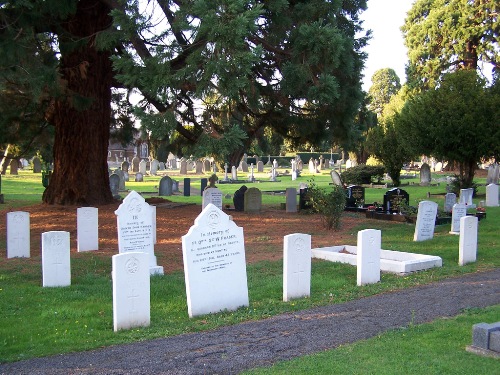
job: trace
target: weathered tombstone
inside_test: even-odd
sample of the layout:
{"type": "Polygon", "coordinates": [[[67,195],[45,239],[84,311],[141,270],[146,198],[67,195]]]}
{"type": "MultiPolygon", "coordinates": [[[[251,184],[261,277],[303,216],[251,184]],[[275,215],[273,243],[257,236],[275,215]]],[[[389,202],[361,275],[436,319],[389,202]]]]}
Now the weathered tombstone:
{"type": "Polygon", "coordinates": [[[357,185],[351,185],[347,187],[346,192],[347,196],[346,203],[346,207],[363,207],[363,206],[365,199],[365,187],[357,185]]]}
{"type": "Polygon", "coordinates": [[[286,212],[293,213],[293,212],[297,212],[297,192],[296,188],[286,188],[286,212]]]}
{"type": "Polygon", "coordinates": [[[475,262],[477,254],[477,238],[478,222],[478,218],[474,216],[463,216],[460,220],[460,227],[459,250],[459,265],[462,266],[468,263],[475,262]]]}
{"type": "Polygon", "coordinates": [[[203,172],[203,163],[199,160],[198,159],[195,163],[195,173],[198,174],[202,174],[203,172]]]}
{"type": "Polygon", "coordinates": [[[409,205],[409,195],[404,189],[394,188],[389,190],[384,194],[383,201],[384,208],[387,212],[394,213],[399,211],[402,205],[409,205]]]}
{"type": "Polygon", "coordinates": [[[488,167],[487,180],[487,184],[498,184],[498,178],[499,172],[498,174],[499,169],[499,165],[495,163],[496,164],[492,164],[488,167]]]}
{"type": "Polygon", "coordinates": [[[263,173],[264,171],[264,164],[260,159],[257,163],[257,172],[259,173],[263,173]]]}
{"type": "Polygon", "coordinates": [[[210,164],[210,160],[206,159],[205,158],[202,164],[203,172],[205,173],[209,173],[211,170],[210,164]]]}
{"type": "Polygon", "coordinates": [[[188,311],[189,317],[218,312],[224,310],[234,310],[240,307],[249,305],[246,269],[243,228],[239,227],[222,211],[213,205],[209,203],[196,219],[186,235],[182,236],[182,247],[188,311]]]}
{"type": "Polygon", "coordinates": [[[120,169],[116,169],[114,172],[114,174],[118,175],[120,179],[119,182],[119,191],[125,191],[125,173],[120,169]]]}
{"type": "Polygon", "coordinates": [[[18,175],[18,171],[19,163],[16,159],[12,159],[10,163],[10,174],[13,175],[18,175]]]}
{"type": "Polygon", "coordinates": [[[429,185],[431,182],[431,172],[430,167],[427,163],[423,163],[420,169],[420,185],[423,186],[429,186],[429,185]]]}
{"type": "Polygon", "coordinates": [[[137,172],[135,176],[135,182],[143,182],[143,174],[139,172],[137,172]]]}
{"type": "Polygon", "coordinates": [[[380,281],[380,268],[381,246],[381,231],[373,229],[366,229],[358,232],[357,237],[357,285],[360,286],[368,284],[376,283],[380,281]]]}
{"type": "Polygon", "coordinates": [[[499,164],[495,164],[493,174],[491,183],[499,185],[500,173],[500,166],[499,164]]]}
{"type": "Polygon", "coordinates": [[[180,174],[182,175],[186,175],[187,173],[187,161],[183,158],[182,157],[180,164],[180,174]]]}
{"type": "Polygon", "coordinates": [[[18,211],[7,213],[7,258],[22,257],[30,258],[30,216],[28,212],[18,211]]]}
{"type": "Polygon", "coordinates": [[[140,159],[138,157],[134,157],[132,160],[132,172],[135,173],[139,172],[139,167],[140,159]]]}
{"type": "Polygon", "coordinates": [[[448,213],[451,213],[453,208],[453,205],[456,204],[456,194],[454,193],[447,193],[445,196],[444,211],[448,213]]]}
{"type": "Polygon", "coordinates": [[[208,187],[210,188],[206,188],[203,192],[202,201],[202,209],[204,209],[208,204],[212,204],[215,205],[218,209],[222,210],[222,206],[223,194],[221,190],[216,187],[208,187]]]}
{"type": "Polygon", "coordinates": [[[95,250],[99,250],[98,223],[98,208],[92,207],[81,207],[77,209],[77,251],[79,252],[95,250]]]}
{"type": "Polygon", "coordinates": [[[472,197],[473,199],[474,189],[472,188],[469,188],[465,189],[460,189],[460,191],[459,202],[465,204],[469,210],[469,208],[475,208],[476,206],[477,205],[473,204],[472,197]]]}
{"type": "Polygon", "coordinates": [[[414,241],[423,241],[428,240],[433,238],[437,213],[438,205],[437,203],[430,201],[420,201],[418,208],[417,218],[414,235],[414,241]]]}
{"type": "Polygon", "coordinates": [[[237,168],[234,166],[232,166],[231,171],[232,175],[231,179],[234,181],[237,181],[238,180],[237,173],[237,168]]]}
{"type": "Polygon", "coordinates": [[[128,161],[123,161],[121,164],[121,169],[123,172],[127,172],[128,173],[130,165],[128,161]]]}
{"type": "Polygon", "coordinates": [[[183,195],[189,197],[190,195],[190,183],[191,179],[189,178],[184,178],[183,191],[183,195]]]}
{"type": "Polygon", "coordinates": [[[159,171],[164,171],[165,169],[165,163],[163,162],[159,162],[159,167],[158,165],[159,171]]]}
{"type": "Polygon", "coordinates": [[[460,221],[462,217],[466,216],[467,212],[467,207],[462,203],[457,203],[453,205],[452,212],[452,220],[451,225],[450,234],[456,234],[458,235],[460,231],[460,221]]]}
{"type": "Polygon", "coordinates": [[[489,207],[494,207],[499,206],[499,186],[495,184],[490,184],[486,186],[486,206],[489,207]]]}
{"type": "Polygon", "coordinates": [[[117,217],[118,239],[118,243],[119,253],[136,252],[144,252],[149,254],[149,264],[150,274],[163,274],[163,267],[157,265],[156,258],[154,254],[154,242],[152,216],[152,209],[150,205],[146,203],[143,197],[135,191],[131,191],[126,197],[115,212],[117,217]]]}
{"type": "Polygon", "coordinates": [[[283,269],[283,300],[286,302],[292,299],[310,296],[311,274],[311,236],[307,234],[301,234],[297,233],[284,236],[283,269]]]}
{"type": "Polygon", "coordinates": [[[63,231],[51,231],[49,232],[42,233],[42,271],[43,287],[61,287],[71,285],[70,249],[70,233],[63,231]]]}
{"type": "Polygon", "coordinates": [[[119,194],[120,178],[117,174],[113,173],[110,177],[109,175],[109,180],[110,188],[113,198],[117,199],[120,198],[119,194]]]}
{"type": "Polygon", "coordinates": [[[158,171],[159,167],[159,161],[155,159],[151,161],[150,170],[150,174],[152,175],[156,175],[158,171]]]}
{"type": "Polygon", "coordinates": [[[145,160],[141,160],[139,163],[139,173],[142,173],[140,174],[145,175],[147,171],[147,162],[145,160]]]}
{"type": "Polygon", "coordinates": [[[313,158],[311,157],[309,161],[309,173],[316,173],[316,168],[315,163],[313,158]]]}
{"type": "Polygon", "coordinates": [[[300,158],[297,162],[297,169],[300,173],[303,169],[303,162],[300,158]]]}
{"type": "Polygon", "coordinates": [[[42,169],[41,162],[39,158],[38,157],[34,157],[33,160],[33,172],[36,173],[41,173],[42,169]]]}
{"type": "Polygon", "coordinates": [[[159,196],[171,196],[173,192],[173,181],[170,176],[166,176],[162,177],[159,183],[159,196]]]}
{"type": "Polygon", "coordinates": [[[241,161],[240,166],[240,170],[244,173],[248,173],[249,169],[248,171],[248,165],[245,161],[241,161]]]}
{"type": "Polygon", "coordinates": [[[243,211],[244,209],[244,205],[245,193],[248,188],[244,185],[243,185],[234,193],[233,200],[234,207],[236,211],[243,211]]]}
{"type": "Polygon", "coordinates": [[[115,332],[122,329],[128,329],[136,327],[145,327],[150,325],[150,287],[148,259],[148,254],[141,252],[130,252],[114,255],[112,257],[113,306],[113,323],[115,332]]]}
{"type": "Polygon", "coordinates": [[[247,212],[260,212],[260,211],[262,207],[262,192],[257,188],[252,187],[248,189],[247,189],[244,194],[244,211],[247,212]]]}
{"type": "Polygon", "coordinates": [[[338,172],[332,169],[330,173],[333,184],[337,186],[343,187],[343,184],[340,176],[338,172]]]}

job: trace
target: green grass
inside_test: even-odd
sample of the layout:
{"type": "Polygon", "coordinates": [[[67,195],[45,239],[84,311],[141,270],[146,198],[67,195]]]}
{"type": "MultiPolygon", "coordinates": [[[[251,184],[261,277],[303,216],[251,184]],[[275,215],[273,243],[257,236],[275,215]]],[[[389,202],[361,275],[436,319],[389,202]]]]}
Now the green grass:
{"type": "MultiPolygon", "coordinates": [[[[449,225],[436,226],[435,239],[423,242],[412,242],[414,225],[373,221],[354,227],[353,236],[359,230],[369,228],[382,229],[382,248],[437,255],[443,257],[443,267],[402,277],[384,273],[379,284],[356,287],[356,268],[351,266],[315,260],[312,267],[311,296],[286,303],[282,301],[282,262],[263,262],[247,266],[250,303],[250,307],[189,319],[187,311],[183,272],[151,278],[151,327],[113,332],[112,303],[111,258],[98,253],[80,253],[72,256],[72,286],[63,288],[41,288],[41,258],[0,260],[0,309],[2,316],[0,327],[0,362],[15,361],[28,358],[90,349],[111,345],[210,329],[249,320],[262,319],[276,314],[329,304],[339,303],[387,291],[433,282],[448,277],[500,267],[498,228],[500,224],[500,208],[487,208],[487,219],[479,223],[479,249],[477,262],[463,267],[458,267],[458,236],[448,235],[449,225]]],[[[43,189],[40,175],[23,171],[19,176],[2,176],[2,192],[7,203],[0,208],[4,212],[10,208],[40,202],[43,189]]],[[[300,181],[306,182],[311,177],[306,175],[297,181],[267,182],[256,185],[263,190],[283,190],[287,187],[297,187],[300,181]]],[[[427,188],[407,186],[411,199],[426,199],[427,191],[444,192],[444,186],[427,188]]],[[[153,191],[160,177],[151,177],[141,184],[130,183],[128,187],[141,191],[153,191]]],[[[272,205],[284,202],[284,196],[263,195],[264,204],[272,205]]],[[[232,194],[240,185],[219,184],[219,188],[225,193],[232,194]]],[[[328,173],[314,178],[316,182],[325,186],[331,181],[328,173]]],[[[367,189],[367,196],[382,197],[384,189],[367,189]]],[[[174,200],[192,199],[194,203],[201,203],[201,197],[184,197],[179,195],[167,198],[174,200]]],[[[0,247],[5,249],[5,236],[0,238],[0,247]]],[[[431,198],[442,205],[443,198],[435,196],[431,198]]],[[[369,360],[376,361],[379,355],[375,354],[369,360]]],[[[365,373],[361,369],[350,373],[365,373]]],[[[395,336],[386,342],[391,344],[395,336]]],[[[417,326],[415,336],[419,333],[417,326]]]]}

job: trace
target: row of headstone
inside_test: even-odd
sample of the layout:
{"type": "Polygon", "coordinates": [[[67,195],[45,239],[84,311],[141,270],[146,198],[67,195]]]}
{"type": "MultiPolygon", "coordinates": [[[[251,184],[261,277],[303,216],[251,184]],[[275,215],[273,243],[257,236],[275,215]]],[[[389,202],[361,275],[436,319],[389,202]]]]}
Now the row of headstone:
{"type": "Polygon", "coordinates": [[[236,211],[253,212],[260,212],[262,207],[262,192],[257,188],[252,187],[248,189],[244,184],[234,193],[233,197],[233,201],[234,207],[236,211]]]}

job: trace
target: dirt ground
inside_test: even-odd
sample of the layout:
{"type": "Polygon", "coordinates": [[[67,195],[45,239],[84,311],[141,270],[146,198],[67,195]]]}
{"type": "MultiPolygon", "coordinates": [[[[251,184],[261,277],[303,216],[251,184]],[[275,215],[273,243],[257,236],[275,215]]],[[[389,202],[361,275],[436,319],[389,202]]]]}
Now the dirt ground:
{"type": "MultiPolygon", "coordinates": [[[[353,213],[344,213],[340,231],[325,231],[320,215],[304,213],[287,213],[276,208],[264,208],[259,214],[224,210],[227,214],[231,215],[236,224],[244,229],[246,257],[248,264],[265,260],[282,260],[283,246],[283,236],[293,233],[307,233],[312,235],[312,247],[319,247],[346,244],[355,244],[356,235],[351,234],[353,227],[359,224],[361,220],[365,220],[364,215],[353,213]]],[[[163,266],[166,273],[183,269],[181,237],[186,234],[201,211],[201,205],[183,205],[165,201],[156,203],[157,209],[157,242],[155,246],[155,254],[159,265],[163,266]]],[[[78,206],[55,206],[40,204],[16,209],[14,211],[25,211],[30,213],[31,242],[31,258],[41,257],[41,233],[49,231],[70,231],[71,252],[77,254],[76,213],[78,206]]],[[[111,256],[118,253],[117,228],[115,211],[120,204],[99,206],[99,249],[97,253],[111,256]]],[[[0,241],[6,241],[6,213],[14,210],[7,207],[0,217],[0,241]]],[[[3,248],[4,256],[6,257],[5,248],[3,248]]]]}

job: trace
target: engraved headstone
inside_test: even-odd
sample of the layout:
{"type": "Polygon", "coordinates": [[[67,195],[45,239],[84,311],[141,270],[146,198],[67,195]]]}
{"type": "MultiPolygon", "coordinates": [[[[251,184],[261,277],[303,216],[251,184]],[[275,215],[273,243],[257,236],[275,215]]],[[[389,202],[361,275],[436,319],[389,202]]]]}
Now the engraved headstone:
{"type": "Polygon", "coordinates": [[[163,274],[163,267],[157,265],[156,257],[154,254],[154,241],[152,217],[152,209],[150,205],[146,203],[143,197],[135,191],[131,191],[126,197],[115,212],[117,216],[118,242],[119,253],[134,252],[146,252],[149,256],[149,266],[151,274],[163,274]]]}
{"type": "Polygon", "coordinates": [[[423,186],[429,186],[429,185],[431,181],[431,172],[430,167],[427,163],[423,163],[420,169],[420,185],[423,186]]]}
{"type": "Polygon", "coordinates": [[[311,273],[311,236],[308,234],[299,234],[297,233],[284,236],[283,271],[283,301],[289,301],[295,298],[310,297],[311,273]]]}
{"type": "Polygon", "coordinates": [[[389,190],[384,194],[383,201],[384,209],[388,212],[392,213],[399,212],[402,205],[409,205],[409,194],[405,190],[398,188],[394,188],[389,190]]]}
{"type": "Polygon", "coordinates": [[[357,237],[357,285],[360,286],[368,284],[376,283],[380,281],[380,268],[381,246],[381,231],[373,229],[366,229],[358,232],[357,237]]]}
{"type": "Polygon", "coordinates": [[[71,285],[70,249],[70,233],[63,231],[51,231],[49,232],[42,233],[42,271],[43,287],[61,287],[71,285]]]}
{"type": "Polygon", "coordinates": [[[453,206],[455,203],[456,205],[456,194],[454,193],[448,193],[445,195],[444,210],[445,212],[450,213],[452,212],[453,206]]]}
{"type": "Polygon", "coordinates": [[[365,199],[365,187],[357,185],[351,185],[347,187],[346,192],[347,196],[346,203],[346,207],[362,207],[364,203],[365,199]]]}
{"type": "Polygon", "coordinates": [[[457,203],[453,205],[452,212],[452,220],[451,225],[450,234],[456,234],[458,235],[460,231],[460,221],[462,217],[466,216],[467,212],[467,206],[462,203],[457,203]]]}
{"type": "Polygon", "coordinates": [[[260,211],[262,207],[262,192],[257,188],[252,187],[248,189],[247,189],[244,194],[244,211],[247,212],[260,212],[260,211]]]}
{"type": "Polygon", "coordinates": [[[486,206],[489,207],[495,207],[499,206],[499,186],[495,184],[490,184],[486,186],[486,206]]]}
{"type": "Polygon", "coordinates": [[[173,192],[173,181],[170,176],[165,176],[161,178],[159,185],[159,196],[171,196],[173,192]]]}
{"type": "Polygon", "coordinates": [[[260,159],[257,163],[257,172],[259,173],[263,173],[264,171],[264,164],[260,159]]]}
{"type": "Polygon", "coordinates": [[[98,208],[92,207],[81,207],[77,209],[77,248],[78,252],[89,251],[94,250],[98,250],[99,246],[98,229],[98,208]]]}
{"type": "Polygon", "coordinates": [[[477,255],[477,238],[478,222],[478,218],[474,216],[465,216],[460,219],[460,227],[459,250],[459,265],[462,266],[468,263],[475,262],[477,255]]]}
{"type": "Polygon", "coordinates": [[[148,263],[149,261],[147,253],[137,252],[129,252],[112,256],[113,301],[113,323],[115,332],[122,329],[128,329],[136,327],[146,327],[150,325],[150,276],[148,263]]]}
{"type": "Polygon", "coordinates": [[[180,164],[180,174],[182,175],[186,175],[187,173],[187,160],[186,160],[183,158],[182,157],[180,164]]]}
{"type": "Polygon", "coordinates": [[[134,157],[132,160],[132,172],[136,173],[139,172],[139,167],[140,159],[138,157],[134,157]]]}
{"type": "Polygon", "coordinates": [[[154,158],[151,162],[150,167],[150,174],[152,175],[156,175],[158,171],[159,167],[159,161],[155,159],[154,158]]]}
{"type": "Polygon", "coordinates": [[[182,238],[183,259],[188,311],[189,317],[218,312],[224,310],[234,310],[240,307],[249,305],[244,242],[243,228],[239,227],[222,211],[210,203],[195,220],[194,224],[182,238]]]}
{"type": "Polygon", "coordinates": [[[290,213],[297,212],[297,192],[296,188],[286,188],[286,212],[290,213]]]}
{"type": "Polygon", "coordinates": [[[211,169],[210,160],[206,159],[205,158],[202,165],[203,169],[203,172],[206,173],[210,173],[211,169]]]}
{"type": "Polygon", "coordinates": [[[204,209],[210,203],[216,206],[217,208],[222,210],[222,206],[223,194],[221,190],[216,187],[208,187],[203,191],[202,202],[202,209],[204,209]]]}
{"type": "Polygon", "coordinates": [[[195,173],[198,174],[203,174],[203,163],[199,160],[198,159],[195,163],[195,173]]]}
{"type": "Polygon", "coordinates": [[[417,218],[414,235],[414,241],[423,241],[428,240],[433,238],[437,213],[438,205],[437,203],[430,201],[420,201],[418,208],[417,218]]]}
{"type": "Polygon", "coordinates": [[[7,258],[22,257],[30,258],[30,216],[28,212],[18,211],[7,213],[7,258]]]}
{"type": "Polygon", "coordinates": [[[141,160],[139,163],[139,173],[142,173],[140,174],[145,175],[147,171],[147,162],[145,160],[141,160]]]}

